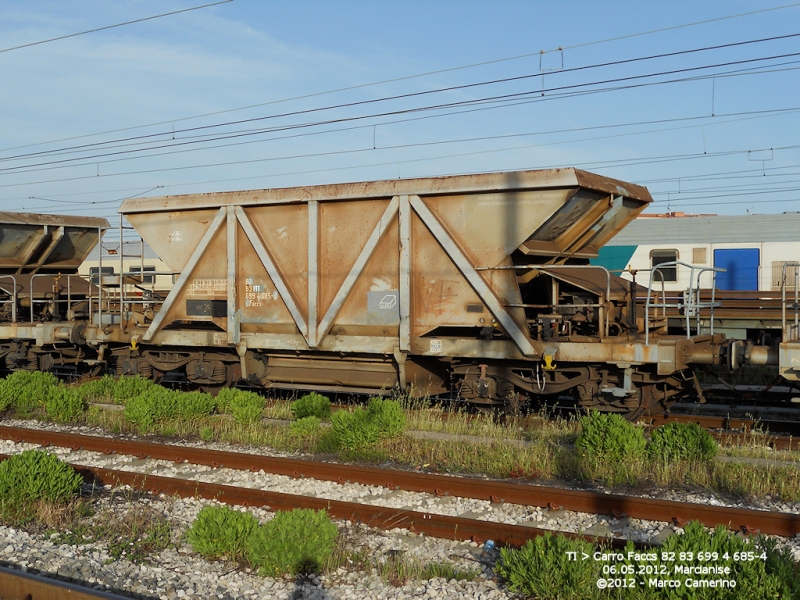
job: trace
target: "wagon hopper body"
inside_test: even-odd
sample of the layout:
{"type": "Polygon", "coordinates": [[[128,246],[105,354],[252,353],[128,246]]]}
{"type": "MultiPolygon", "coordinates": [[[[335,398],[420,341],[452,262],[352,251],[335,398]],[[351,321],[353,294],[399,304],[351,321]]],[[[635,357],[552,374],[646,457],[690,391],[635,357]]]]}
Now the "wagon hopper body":
{"type": "Polygon", "coordinates": [[[573,169],[561,169],[126,200],[119,210],[179,278],[150,325],[132,334],[133,346],[118,357],[128,373],[184,369],[189,380],[210,386],[227,384],[235,378],[299,389],[329,389],[377,392],[411,386],[418,395],[455,390],[466,400],[480,404],[504,404],[535,395],[576,394],[584,405],[632,413],[663,406],[688,388],[685,372],[690,361],[718,362],[725,343],[719,338],[654,337],[644,343],[644,316],[628,315],[630,287],[602,270],[585,266],[589,258],[652,201],[644,188],[573,169]]]}
{"type": "Polygon", "coordinates": [[[7,269],[40,269],[27,275],[60,294],[27,310],[19,295],[7,289],[0,324],[0,349],[7,370],[34,369],[145,376],[159,381],[178,380],[212,391],[244,379],[252,384],[296,389],[388,393],[397,388],[419,395],[451,392],[476,405],[493,406],[572,395],[582,406],[620,412],[631,419],[645,411],[661,411],[677,398],[694,393],[693,364],[777,362],[777,349],[732,346],[722,335],[670,335],[664,316],[636,305],[642,289],[587,262],[652,200],[644,188],[573,169],[558,169],[125,200],[119,210],[158,257],[158,272],[144,273],[147,256],[135,270],[128,256],[119,256],[119,271],[108,275],[101,251],[79,303],[72,294],[71,271],[98,241],[107,222],[87,220],[72,252],[52,252],[61,242],[43,240],[24,262],[7,250],[0,262],[7,269]],[[164,296],[152,292],[159,276],[175,282],[164,296]]]}
{"type": "Polygon", "coordinates": [[[52,368],[55,364],[50,355],[57,353],[73,364],[87,356],[76,347],[85,344],[83,336],[90,313],[91,284],[77,274],[79,267],[98,243],[110,223],[102,218],[24,213],[0,212],[0,332],[0,359],[4,359],[8,368],[52,368]],[[37,353],[34,348],[50,343],[51,348],[64,346],[60,349],[37,353]]]}

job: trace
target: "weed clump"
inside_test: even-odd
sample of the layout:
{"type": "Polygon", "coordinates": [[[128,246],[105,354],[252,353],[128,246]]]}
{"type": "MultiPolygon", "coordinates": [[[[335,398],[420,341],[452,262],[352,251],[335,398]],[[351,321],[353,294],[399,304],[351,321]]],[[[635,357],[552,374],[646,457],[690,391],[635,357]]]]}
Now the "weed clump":
{"type": "Polygon", "coordinates": [[[315,511],[308,509],[295,509],[290,511],[280,512],[270,521],[256,528],[247,539],[246,554],[249,562],[261,575],[268,576],[314,572],[319,571],[332,554],[338,530],[324,510],[315,511]]]}
{"type": "Polygon", "coordinates": [[[612,461],[619,461],[633,456],[637,457],[643,455],[646,443],[642,429],[627,421],[617,414],[592,411],[580,419],[581,432],[576,441],[575,445],[582,457],[593,460],[612,461]]]}
{"type": "Polygon", "coordinates": [[[377,427],[380,433],[381,438],[390,438],[399,436],[405,430],[406,424],[406,419],[405,414],[399,402],[378,397],[374,397],[370,399],[367,411],[370,419],[377,427]]]}
{"type": "Polygon", "coordinates": [[[226,506],[207,506],[202,509],[187,534],[187,538],[195,551],[208,559],[225,559],[236,562],[240,562],[244,560],[247,539],[258,526],[258,522],[252,514],[234,510],[226,506]]]}
{"type": "Polygon", "coordinates": [[[314,416],[309,416],[292,422],[289,427],[291,434],[298,437],[308,437],[313,435],[320,431],[321,427],[321,422],[319,418],[314,416]]]}
{"type": "Polygon", "coordinates": [[[93,402],[117,404],[124,404],[129,400],[138,396],[150,390],[156,385],[152,380],[143,378],[139,376],[122,376],[117,378],[110,375],[105,375],[100,379],[86,382],[80,386],[80,390],[87,402],[93,402]]]}
{"type": "Polygon", "coordinates": [[[214,397],[207,393],[198,391],[192,391],[188,392],[173,392],[177,395],[175,405],[175,413],[167,416],[181,418],[186,420],[209,415],[213,413],[216,409],[216,401],[214,397]]]}
{"type": "Polygon", "coordinates": [[[59,380],[51,373],[35,371],[16,371],[0,381],[0,410],[4,411],[13,408],[19,417],[26,417],[41,416],[44,412],[46,403],[52,394],[59,386],[59,380]]]}
{"type": "Polygon", "coordinates": [[[247,424],[257,423],[261,418],[266,404],[266,399],[256,393],[250,391],[233,388],[225,388],[216,396],[216,400],[219,412],[231,414],[236,422],[247,424]]]}
{"type": "Polygon", "coordinates": [[[651,459],[669,462],[684,460],[710,460],[716,455],[718,447],[716,442],[710,434],[696,423],[669,423],[655,429],[651,435],[651,441],[647,448],[647,452],[651,459]]]}
{"type": "Polygon", "coordinates": [[[328,420],[331,416],[331,402],[327,397],[315,392],[312,392],[303,396],[291,404],[291,410],[295,419],[300,419],[310,416],[314,416],[322,420],[328,420]]]}
{"type": "Polygon", "coordinates": [[[637,472],[645,455],[646,440],[642,429],[616,414],[591,411],[580,419],[581,432],[575,443],[581,472],[585,477],[602,480],[609,485],[635,480],[637,472]]]}
{"type": "Polygon", "coordinates": [[[0,512],[4,518],[24,519],[31,515],[37,502],[56,503],[66,503],[79,494],[82,479],[71,467],[53,455],[34,448],[13,456],[0,463],[0,512]]]}
{"type": "Polygon", "coordinates": [[[82,418],[88,407],[88,405],[83,395],[78,389],[61,385],[52,388],[49,395],[45,403],[45,409],[48,416],[53,420],[59,423],[73,423],[78,421],[82,418]]]}
{"type": "Polygon", "coordinates": [[[81,419],[86,411],[87,405],[80,391],[76,388],[62,385],[52,373],[33,371],[16,371],[0,381],[0,413],[13,408],[17,416],[24,418],[40,417],[49,418],[60,423],[75,422],[81,419]]]}
{"type": "Polygon", "coordinates": [[[157,422],[178,417],[186,420],[207,415],[213,413],[216,407],[215,399],[208,394],[201,392],[182,392],[171,390],[155,385],[151,390],[133,398],[126,404],[124,415],[127,420],[137,426],[141,432],[149,431],[157,422]]]}
{"type": "MultiPolygon", "coordinates": [[[[663,589],[650,584],[654,573],[676,573],[676,567],[689,568],[711,564],[717,568],[730,568],[730,573],[723,578],[735,582],[735,587],[687,589],[673,597],[748,600],[767,598],[796,598],[800,592],[800,573],[793,565],[791,554],[787,549],[778,550],[774,540],[763,538],[740,538],[721,525],[709,533],[699,522],[690,522],[684,529],[683,535],[669,536],[655,554],[637,551],[631,541],[620,553],[625,559],[613,562],[617,573],[626,573],[625,578],[631,585],[616,589],[611,597],[656,600],[666,597],[663,589]],[[707,563],[696,560],[678,560],[682,556],[701,556],[708,557],[707,563]]],[[[602,566],[610,564],[592,560],[569,560],[567,552],[576,552],[579,558],[583,553],[591,556],[597,548],[588,542],[569,539],[560,534],[548,534],[529,541],[520,550],[501,548],[501,558],[495,569],[506,581],[510,590],[535,598],[557,598],[562,600],[608,598],[608,592],[598,590],[597,580],[614,576],[601,573],[602,566]]]]}
{"type": "Polygon", "coordinates": [[[331,435],[338,446],[346,450],[354,451],[372,446],[380,440],[380,433],[376,424],[372,422],[367,411],[361,407],[357,407],[352,411],[339,410],[331,415],[331,435]]]}
{"type": "Polygon", "coordinates": [[[370,399],[367,409],[358,407],[351,411],[338,411],[331,416],[333,438],[340,448],[350,451],[358,451],[369,447],[384,439],[398,436],[404,431],[406,423],[405,417],[399,402],[376,397],[370,399]]]}
{"type": "Polygon", "coordinates": [[[168,417],[174,415],[176,402],[176,392],[164,388],[158,387],[147,393],[134,397],[126,404],[124,415],[127,420],[134,424],[143,432],[151,429],[156,422],[168,417]]]}
{"type": "Polygon", "coordinates": [[[293,575],[319,571],[331,556],[339,530],[324,510],[297,509],[277,513],[273,519],[261,526],[251,513],[237,511],[225,506],[210,506],[202,509],[187,533],[187,538],[197,552],[209,559],[222,558],[238,562],[246,561],[263,576],[293,575]]]}
{"type": "Polygon", "coordinates": [[[562,600],[582,599],[594,596],[593,590],[600,575],[598,562],[590,560],[569,561],[567,552],[577,552],[577,556],[584,554],[592,555],[594,549],[591,543],[548,533],[530,540],[517,550],[505,548],[501,548],[501,559],[495,567],[496,572],[505,579],[510,590],[535,598],[558,598],[562,600]]]}

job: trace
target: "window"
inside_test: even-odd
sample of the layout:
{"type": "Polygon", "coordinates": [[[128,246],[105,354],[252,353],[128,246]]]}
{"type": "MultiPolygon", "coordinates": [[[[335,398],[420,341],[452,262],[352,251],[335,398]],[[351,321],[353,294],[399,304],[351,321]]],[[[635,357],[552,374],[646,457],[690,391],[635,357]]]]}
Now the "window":
{"type": "Polygon", "coordinates": [[[707,264],[707,248],[703,247],[696,247],[692,249],[692,264],[707,264]]]}
{"type": "MultiPolygon", "coordinates": [[[[154,283],[155,277],[154,275],[144,275],[142,278],[142,283],[146,284],[150,284],[154,283]]],[[[130,270],[131,273],[138,273],[142,272],[142,266],[133,266],[130,270]]],[[[155,272],[155,266],[149,266],[145,265],[143,268],[144,272],[155,272]]]]}
{"type": "MultiPolygon", "coordinates": [[[[651,267],[654,268],[660,264],[677,261],[679,255],[677,250],[654,250],[650,252],[651,262],[651,267]]],[[[653,281],[677,282],[677,265],[666,267],[653,272],[653,281]]]]}
{"type": "MultiPolygon", "coordinates": [[[[98,273],[100,273],[100,267],[90,267],[89,271],[90,279],[90,283],[98,286],[98,273]]],[[[102,266],[102,276],[114,275],[115,273],[113,266],[102,266]]]]}
{"type": "MultiPolygon", "coordinates": [[[[783,266],[787,261],[772,261],[771,266],[772,273],[771,280],[771,286],[773,290],[781,290],[781,281],[784,273],[783,266]]],[[[797,274],[798,268],[791,266],[786,268],[785,273],[787,290],[794,290],[798,273],[797,274]]]]}

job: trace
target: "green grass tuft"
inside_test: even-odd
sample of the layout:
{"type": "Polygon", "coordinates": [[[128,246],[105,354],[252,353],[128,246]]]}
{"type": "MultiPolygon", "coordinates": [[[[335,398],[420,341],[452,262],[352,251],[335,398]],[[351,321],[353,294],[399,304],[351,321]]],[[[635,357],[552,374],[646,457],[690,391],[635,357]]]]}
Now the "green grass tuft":
{"type": "Polygon", "coordinates": [[[52,389],[45,403],[46,414],[53,420],[59,423],[74,423],[82,420],[87,409],[88,405],[83,395],[77,388],[60,385],[52,389]]]}
{"type": "Polygon", "coordinates": [[[645,454],[646,441],[642,428],[632,424],[617,414],[592,411],[580,419],[581,432],[575,442],[579,466],[584,476],[593,479],[599,479],[610,485],[626,482],[634,482],[641,467],[641,462],[645,454]]]}
{"type": "Polygon", "coordinates": [[[187,533],[187,539],[196,552],[208,559],[225,559],[241,563],[245,556],[245,547],[248,539],[252,533],[258,526],[258,522],[252,514],[234,510],[226,506],[207,506],[200,511],[196,519],[187,533]]]}
{"type": "Polygon", "coordinates": [[[0,463],[0,514],[5,519],[16,520],[30,518],[38,502],[44,502],[54,504],[64,504],[76,497],[80,491],[82,479],[71,467],[53,455],[39,450],[32,449],[13,456],[0,463]]]}
{"type": "Polygon", "coordinates": [[[310,416],[314,416],[324,421],[330,419],[331,413],[331,403],[328,398],[315,392],[312,392],[303,396],[291,404],[291,410],[295,419],[300,419],[310,416]]]}
{"type": "Polygon", "coordinates": [[[315,572],[320,570],[332,554],[338,531],[336,525],[331,522],[327,512],[321,510],[295,509],[290,511],[280,512],[270,521],[254,530],[247,540],[247,557],[250,563],[261,575],[270,576],[315,572]]]}
{"type": "Polygon", "coordinates": [[[637,550],[630,541],[624,549],[613,552],[622,554],[622,560],[580,560],[584,554],[592,557],[598,548],[587,542],[549,533],[529,541],[519,550],[503,548],[496,570],[512,591],[521,593],[531,598],[567,600],[614,598],[657,600],[665,598],[751,600],[766,598],[796,599],[800,590],[800,573],[793,564],[791,554],[787,549],[779,550],[774,540],[763,538],[741,538],[721,526],[709,532],[698,522],[691,522],[684,529],[683,534],[670,535],[660,547],[647,550],[637,550]],[[676,572],[676,568],[695,566],[730,567],[730,575],[687,575],[676,572]],[[698,580],[724,579],[735,581],[735,587],[687,588],[683,582],[687,579],[698,580]],[[680,580],[681,587],[673,590],[650,586],[651,580],[680,580]],[[625,582],[626,586],[599,590],[596,583],[601,579],[625,582]],[[574,552],[574,561],[567,552],[574,552]]]}
{"type": "Polygon", "coordinates": [[[321,428],[321,422],[319,418],[314,416],[309,416],[292,422],[289,427],[290,433],[295,436],[302,437],[308,437],[317,434],[321,428]]]}
{"type": "Polygon", "coordinates": [[[660,460],[669,462],[683,460],[711,460],[717,454],[718,446],[710,433],[695,423],[669,423],[655,429],[652,433],[650,443],[647,448],[648,455],[655,460],[660,460]]]}
{"type": "Polygon", "coordinates": [[[50,373],[34,371],[16,371],[0,381],[0,410],[7,410],[12,407],[18,416],[24,418],[44,416],[46,402],[58,387],[59,383],[58,379],[50,373]]]}
{"type": "Polygon", "coordinates": [[[129,400],[147,392],[157,385],[152,381],[138,376],[127,376],[115,377],[105,374],[102,378],[86,382],[80,386],[81,392],[88,402],[93,403],[125,404],[129,400]]]}

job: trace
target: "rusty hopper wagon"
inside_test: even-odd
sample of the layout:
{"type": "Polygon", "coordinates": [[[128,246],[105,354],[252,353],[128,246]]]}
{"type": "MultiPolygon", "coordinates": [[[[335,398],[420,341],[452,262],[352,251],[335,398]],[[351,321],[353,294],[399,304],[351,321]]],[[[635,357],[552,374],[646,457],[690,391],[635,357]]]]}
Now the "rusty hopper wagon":
{"type": "Polygon", "coordinates": [[[104,218],[0,212],[0,358],[8,369],[15,370],[20,368],[49,370],[59,364],[74,364],[96,357],[93,350],[85,351],[86,340],[83,336],[91,310],[90,301],[90,284],[77,274],[78,268],[97,244],[110,223],[104,218]]]}
{"type": "MultiPolygon", "coordinates": [[[[0,337],[12,356],[34,356],[24,363],[5,360],[10,369],[65,364],[64,338],[85,354],[92,369],[155,378],[178,378],[210,391],[245,379],[252,384],[302,390],[388,393],[397,388],[417,394],[457,394],[466,401],[488,407],[571,395],[583,406],[618,412],[632,419],[646,411],[660,412],[678,398],[694,392],[692,365],[732,362],[730,344],[720,335],[670,336],[657,311],[637,309],[635,286],[588,262],[600,248],[652,201],[645,188],[574,169],[556,169],[125,200],[119,210],[170,270],[176,282],[163,302],[127,291],[136,274],[123,272],[106,286],[102,276],[88,319],[70,318],[36,324],[0,323],[0,337]]],[[[776,357],[765,348],[734,351],[736,362],[774,363],[776,357]]]]}

